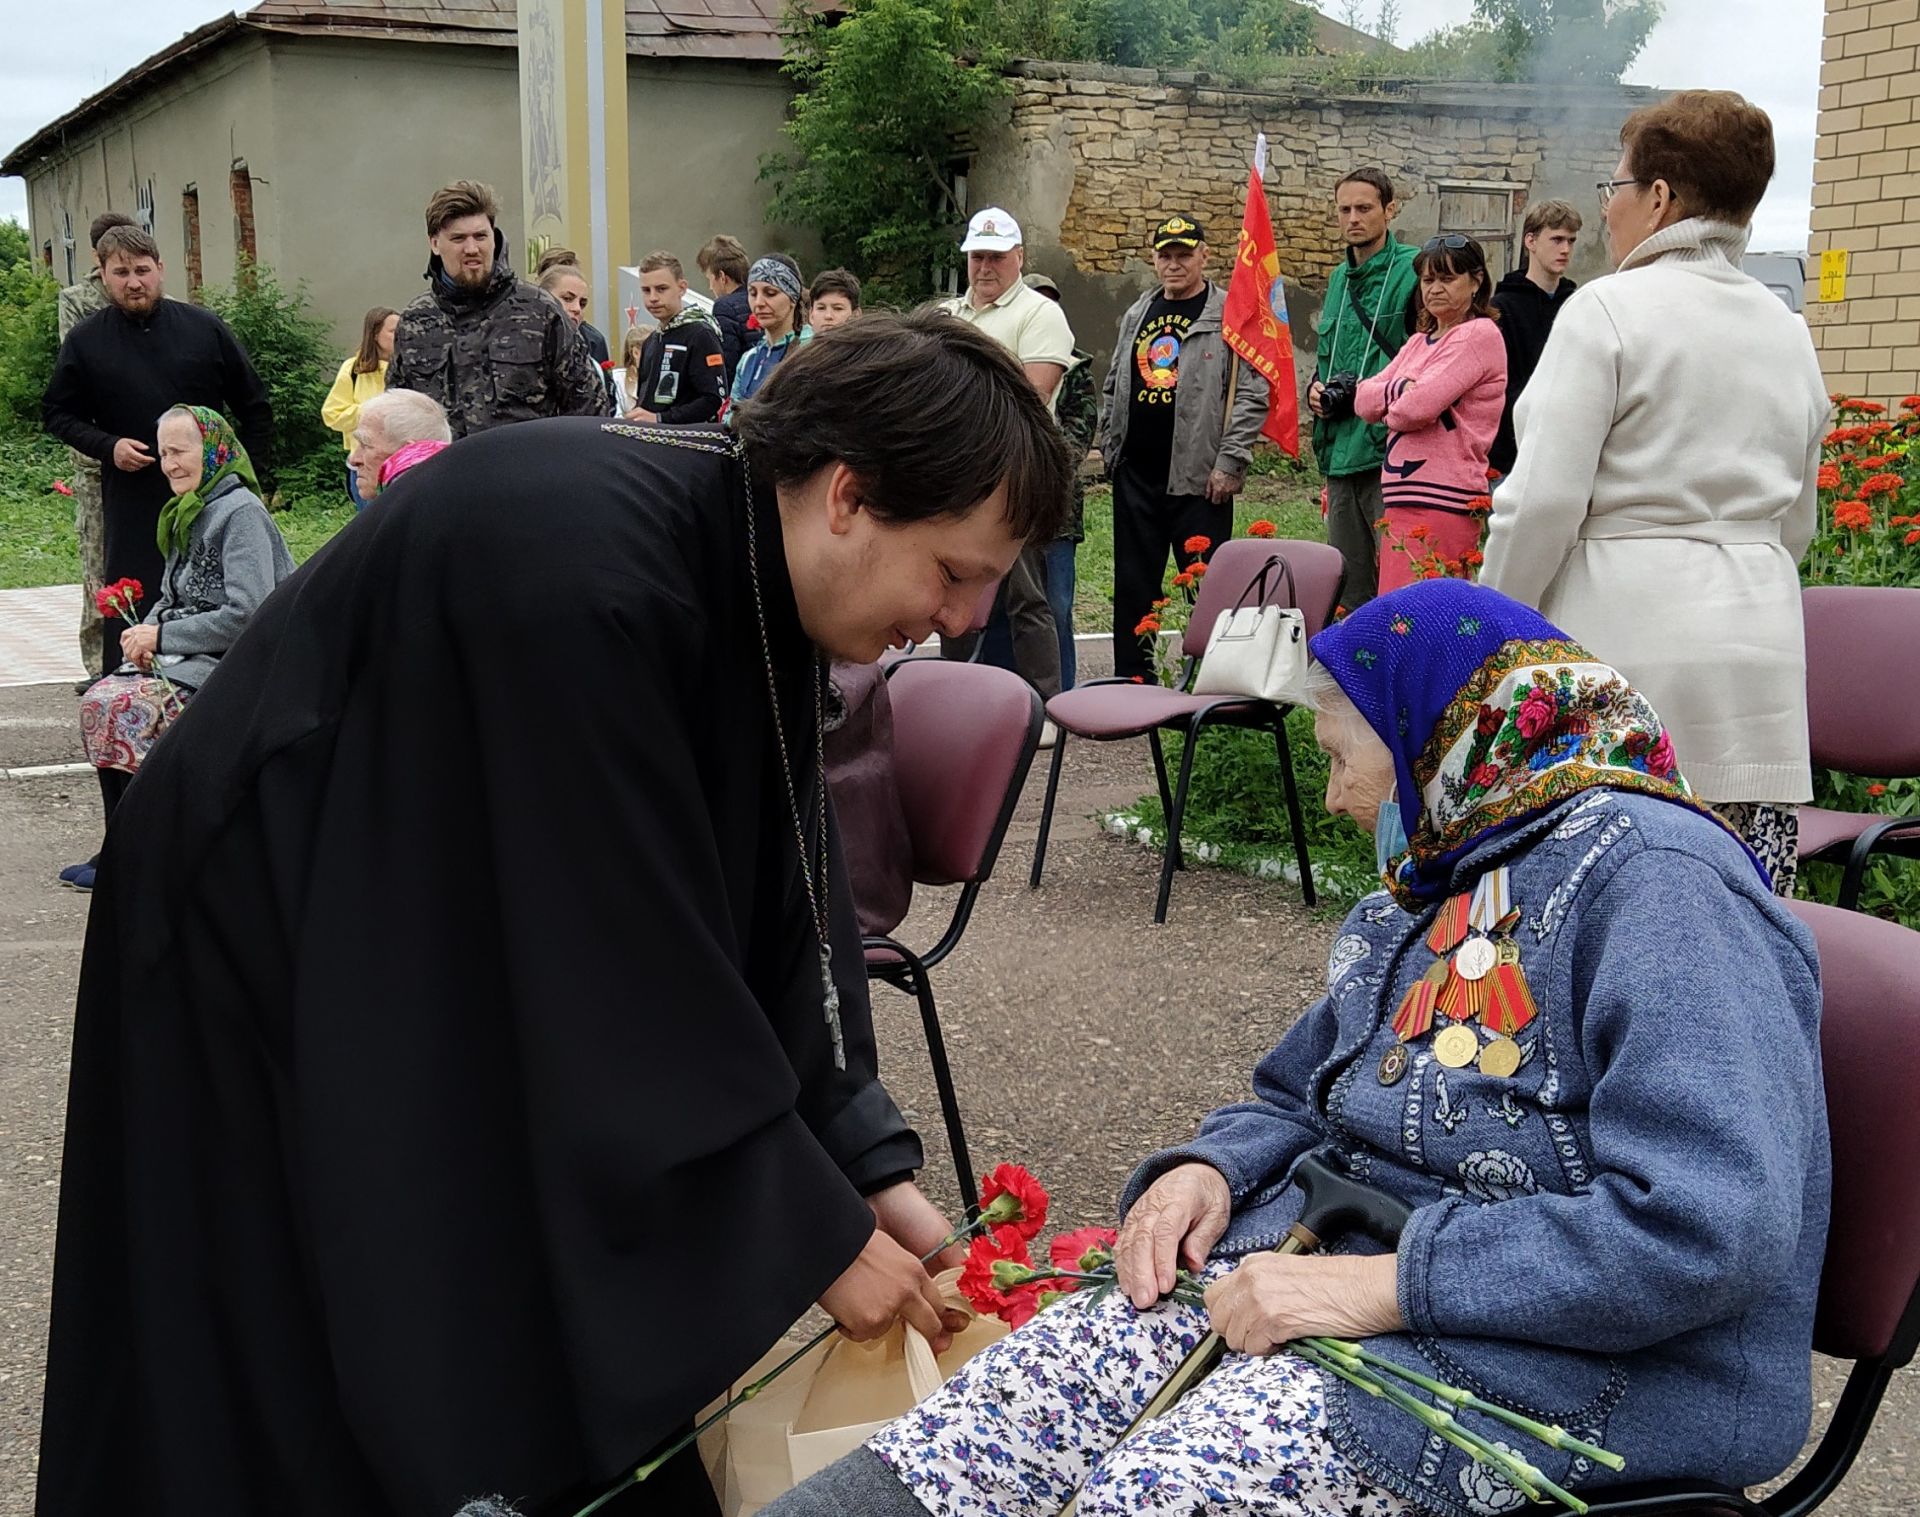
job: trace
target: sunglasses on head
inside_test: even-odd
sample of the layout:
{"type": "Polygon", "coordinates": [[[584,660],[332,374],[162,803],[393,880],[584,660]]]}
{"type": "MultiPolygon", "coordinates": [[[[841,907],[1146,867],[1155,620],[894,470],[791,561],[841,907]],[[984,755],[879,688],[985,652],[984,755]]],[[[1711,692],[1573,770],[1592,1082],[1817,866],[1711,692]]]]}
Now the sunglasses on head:
{"type": "Polygon", "coordinates": [[[1423,246],[1422,253],[1433,253],[1441,251],[1456,252],[1464,251],[1471,246],[1471,239],[1462,234],[1443,234],[1429,239],[1423,246]]]}

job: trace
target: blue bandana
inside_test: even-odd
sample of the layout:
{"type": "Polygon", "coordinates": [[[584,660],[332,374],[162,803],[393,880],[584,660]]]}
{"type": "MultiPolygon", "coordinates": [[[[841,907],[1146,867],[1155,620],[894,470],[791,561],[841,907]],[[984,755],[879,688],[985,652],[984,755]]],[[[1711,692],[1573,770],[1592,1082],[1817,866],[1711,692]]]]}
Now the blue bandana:
{"type": "Polygon", "coordinates": [[[1466,852],[1589,788],[1608,786],[1649,794],[1702,810],[1676,767],[1671,743],[1650,704],[1623,679],[1533,610],[1491,590],[1463,580],[1423,581],[1373,600],[1313,638],[1311,650],[1393,755],[1396,795],[1408,832],[1408,851],[1389,866],[1388,885],[1409,908],[1442,898],[1452,889],[1452,867],[1466,852]]]}

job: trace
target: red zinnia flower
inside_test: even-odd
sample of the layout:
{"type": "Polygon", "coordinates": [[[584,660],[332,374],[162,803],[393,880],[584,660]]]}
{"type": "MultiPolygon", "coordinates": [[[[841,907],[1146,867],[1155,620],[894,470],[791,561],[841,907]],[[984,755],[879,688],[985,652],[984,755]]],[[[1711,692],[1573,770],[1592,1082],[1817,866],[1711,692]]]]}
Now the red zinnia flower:
{"type": "Polygon", "coordinates": [[[1909,411],[1920,411],[1920,394],[1905,396],[1900,403],[1902,409],[1909,411]]]}
{"type": "Polygon", "coordinates": [[[1463,565],[1470,567],[1476,567],[1484,563],[1484,555],[1479,549],[1470,549],[1463,556],[1463,565]]]}
{"type": "Polygon", "coordinates": [[[74,492],[70,486],[64,481],[56,479],[51,486],[57,492],[67,496],[72,496],[74,492]]]}
{"type": "Polygon", "coordinates": [[[1416,540],[1424,540],[1429,536],[1430,530],[1426,524],[1416,524],[1409,529],[1406,535],[1416,540]]]}
{"type": "Polygon", "coordinates": [[[1183,547],[1185,552],[1192,555],[1205,554],[1212,546],[1211,539],[1203,535],[1194,535],[1185,540],[1183,547]]]}
{"type": "Polygon", "coordinates": [[[1885,405],[1877,402],[1862,400],[1850,401],[1850,408],[1862,414],[1869,415],[1882,415],[1886,409],[1885,405]]]}
{"type": "Polygon", "coordinates": [[[1885,795],[1888,788],[1885,783],[1873,783],[1868,786],[1866,792],[1869,797],[1877,799],[1885,795]]]}
{"type": "Polygon", "coordinates": [[[1873,526],[1872,508],[1865,500],[1844,500],[1836,503],[1834,507],[1834,523],[1837,528],[1848,530],[1867,530],[1873,526]]]}
{"type": "Polygon", "coordinates": [[[1834,490],[1840,488],[1842,482],[1839,467],[1834,464],[1824,464],[1819,467],[1816,483],[1820,490],[1834,490]]]}
{"type": "Polygon", "coordinates": [[[1187,572],[1196,580],[1205,576],[1209,566],[1204,562],[1196,561],[1187,572]]]}
{"type": "Polygon", "coordinates": [[[1466,506],[1468,512],[1478,514],[1489,514],[1492,506],[1491,496],[1481,495],[1470,498],[1466,506]]]}
{"type": "Polygon", "coordinates": [[[1174,576],[1172,583],[1175,588],[1186,589],[1194,583],[1194,576],[1189,571],[1182,571],[1174,576]]]}
{"type": "Polygon", "coordinates": [[[1277,526],[1272,522],[1265,519],[1260,519],[1249,524],[1248,535],[1253,538],[1268,539],[1277,536],[1277,526]]]}
{"type": "Polygon", "coordinates": [[[1011,1224],[1022,1239],[1031,1239],[1045,1226],[1050,1198],[1045,1188],[1025,1167],[1004,1162],[986,1176],[981,1185],[981,1213],[995,1229],[1011,1224]]]}
{"type": "Polygon", "coordinates": [[[1859,493],[1863,498],[1880,494],[1897,493],[1904,485],[1904,481],[1900,475],[1892,473],[1880,473],[1865,481],[1860,487],[1859,493]]]}
{"type": "Polygon", "coordinates": [[[1905,545],[1912,546],[1920,542],[1920,527],[1907,533],[1904,540],[1905,545]]]}
{"type": "Polygon", "coordinates": [[[1136,626],[1135,631],[1136,636],[1156,635],[1162,630],[1162,626],[1158,618],[1151,613],[1142,618],[1136,626]]]}

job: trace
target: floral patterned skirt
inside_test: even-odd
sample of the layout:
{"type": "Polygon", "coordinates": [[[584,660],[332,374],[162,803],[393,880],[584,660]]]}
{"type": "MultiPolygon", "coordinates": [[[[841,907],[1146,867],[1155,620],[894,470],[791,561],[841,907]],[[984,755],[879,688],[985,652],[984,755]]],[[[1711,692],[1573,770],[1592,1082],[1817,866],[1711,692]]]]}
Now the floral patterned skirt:
{"type": "Polygon", "coordinates": [[[1787,900],[1793,897],[1797,881],[1798,820],[1796,806],[1754,802],[1730,802],[1713,805],[1712,809],[1734,830],[1767,870],[1773,882],[1775,894],[1787,900]]]}
{"type": "Polygon", "coordinates": [[[171,691],[160,679],[148,676],[111,674],[96,682],[81,699],[81,735],[87,760],[97,768],[136,772],[159,736],[179,715],[188,693],[184,687],[174,686],[171,691]]]}
{"type": "MultiPolygon", "coordinates": [[[[1095,1303],[1090,1295],[1069,1297],[969,1361],[940,1391],[874,1437],[869,1446],[934,1517],[1053,1517],[1077,1490],[1079,1517],[1158,1512],[1185,1514],[1226,1511],[1257,1517],[1304,1514],[1346,1517],[1405,1517],[1418,1509],[1370,1483],[1341,1456],[1329,1438],[1320,1373],[1292,1355],[1231,1355],[1167,1414],[1122,1443],[1126,1427],[1208,1329],[1204,1311],[1172,1303],[1139,1314],[1117,1290],[1095,1303]]],[[[1216,1263],[1210,1279],[1232,1267],[1216,1263]]]]}

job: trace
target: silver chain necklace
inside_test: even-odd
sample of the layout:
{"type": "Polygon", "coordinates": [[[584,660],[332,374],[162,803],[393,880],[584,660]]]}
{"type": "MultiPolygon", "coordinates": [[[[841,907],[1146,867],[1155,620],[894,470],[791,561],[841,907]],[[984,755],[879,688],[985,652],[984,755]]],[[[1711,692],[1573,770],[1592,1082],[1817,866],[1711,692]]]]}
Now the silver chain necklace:
{"type": "Polygon", "coordinates": [[[751,476],[744,450],[708,435],[673,436],[664,430],[609,422],[604,429],[636,440],[735,458],[741,469],[746,506],[750,577],[775,737],[803,880],[817,940],[824,1015],[831,1037],[836,1068],[846,1069],[839,993],[832,974],[826,781],[824,758],[824,697],[820,658],[810,651],[815,739],[815,826],[818,842],[817,853],[810,849],[780,708],[760,572],[757,525],[751,476]]]}

